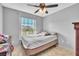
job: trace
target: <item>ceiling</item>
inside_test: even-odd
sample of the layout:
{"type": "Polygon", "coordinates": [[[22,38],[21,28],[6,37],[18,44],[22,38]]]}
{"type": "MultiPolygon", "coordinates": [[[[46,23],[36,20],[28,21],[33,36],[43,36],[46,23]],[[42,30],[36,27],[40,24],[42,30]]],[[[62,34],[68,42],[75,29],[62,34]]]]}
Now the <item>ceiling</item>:
{"type": "MultiPolygon", "coordinates": [[[[14,9],[25,12],[35,15],[42,16],[40,17],[45,17],[46,16],[54,13],[63,9],[71,6],[75,4],[73,3],[58,3],[58,7],[52,8],[47,8],[47,9],[49,13],[47,14],[41,15],[41,13],[39,12],[35,14],[34,12],[39,8],[36,7],[28,6],[27,3],[2,3],[3,6],[14,9]]],[[[46,3],[46,5],[49,5],[54,4],[56,3],[46,3]]],[[[39,3],[29,3],[35,5],[39,5],[39,3]]]]}

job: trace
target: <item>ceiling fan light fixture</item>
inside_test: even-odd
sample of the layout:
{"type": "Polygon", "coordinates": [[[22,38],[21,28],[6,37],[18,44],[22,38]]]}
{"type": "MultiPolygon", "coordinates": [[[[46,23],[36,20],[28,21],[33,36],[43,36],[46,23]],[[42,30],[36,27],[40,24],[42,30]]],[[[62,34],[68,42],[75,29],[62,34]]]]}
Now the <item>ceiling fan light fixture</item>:
{"type": "Polygon", "coordinates": [[[38,5],[27,5],[29,6],[38,7],[38,8],[34,13],[40,12],[43,16],[43,14],[48,14],[48,12],[47,8],[58,7],[58,4],[48,5],[44,4],[46,3],[41,3],[38,5]]]}
{"type": "Polygon", "coordinates": [[[45,14],[46,10],[46,8],[42,8],[44,9],[40,8],[39,11],[42,15],[45,14]]]}

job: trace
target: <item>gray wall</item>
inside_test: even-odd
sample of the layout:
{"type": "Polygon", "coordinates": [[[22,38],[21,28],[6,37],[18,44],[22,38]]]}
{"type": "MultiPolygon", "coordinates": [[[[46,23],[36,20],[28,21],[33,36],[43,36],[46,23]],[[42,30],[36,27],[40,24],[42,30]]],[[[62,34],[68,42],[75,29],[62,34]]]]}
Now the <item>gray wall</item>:
{"type": "Polygon", "coordinates": [[[42,18],[37,16],[36,16],[26,13],[19,11],[7,8],[3,7],[3,32],[6,34],[12,35],[12,41],[15,46],[19,43],[20,29],[21,28],[20,25],[21,25],[20,22],[20,16],[24,16],[30,18],[35,19],[37,23],[37,31],[39,32],[43,30],[42,18]]]}
{"type": "Polygon", "coordinates": [[[3,11],[1,3],[0,6],[0,33],[4,32],[3,31],[3,25],[2,27],[3,21],[3,11]]]}
{"type": "Polygon", "coordinates": [[[53,14],[46,17],[45,17],[43,22],[45,23],[43,25],[45,26],[43,26],[45,31],[47,31],[51,33],[51,32],[55,32],[59,33],[59,45],[66,48],[70,49],[74,49],[75,45],[75,34],[74,27],[72,23],[72,22],[77,21],[79,21],[79,4],[75,4],[77,5],[74,5],[70,7],[64,9],[53,14]]]}

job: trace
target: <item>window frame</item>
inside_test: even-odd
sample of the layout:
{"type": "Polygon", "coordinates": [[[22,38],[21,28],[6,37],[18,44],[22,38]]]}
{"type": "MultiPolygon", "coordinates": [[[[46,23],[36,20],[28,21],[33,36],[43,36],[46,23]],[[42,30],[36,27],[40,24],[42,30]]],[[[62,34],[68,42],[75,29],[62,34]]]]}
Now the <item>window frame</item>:
{"type": "MultiPolygon", "coordinates": [[[[21,19],[21,27],[23,26],[31,26],[32,29],[33,27],[33,33],[31,34],[35,34],[36,32],[36,20],[34,19],[29,18],[25,17],[22,16],[21,19]],[[27,20],[27,21],[24,20],[28,19],[27,20]],[[24,24],[23,25],[23,23],[24,23],[24,24]],[[27,24],[26,25],[26,23],[27,23],[27,24]]],[[[22,32],[22,28],[21,28],[21,32],[22,32]]],[[[28,35],[30,34],[25,34],[28,35]]]]}

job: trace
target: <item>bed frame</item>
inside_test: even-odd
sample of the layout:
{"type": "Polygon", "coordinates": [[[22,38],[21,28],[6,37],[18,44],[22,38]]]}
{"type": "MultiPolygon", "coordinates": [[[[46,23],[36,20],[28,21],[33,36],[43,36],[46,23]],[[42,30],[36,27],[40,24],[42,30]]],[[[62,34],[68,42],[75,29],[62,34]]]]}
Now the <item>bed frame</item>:
{"type": "MultiPolygon", "coordinates": [[[[58,39],[57,39],[53,41],[41,46],[37,48],[31,49],[26,49],[23,47],[25,52],[26,55],[28,56],[32,56],[37,54],[49,48],[49,47],[56,46],[57,46],[58,42],[58,39]]],[[[23,46],[23,43],[22,45],[23,46]]]]}

